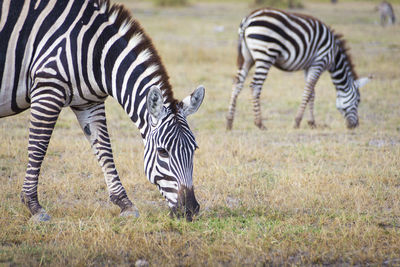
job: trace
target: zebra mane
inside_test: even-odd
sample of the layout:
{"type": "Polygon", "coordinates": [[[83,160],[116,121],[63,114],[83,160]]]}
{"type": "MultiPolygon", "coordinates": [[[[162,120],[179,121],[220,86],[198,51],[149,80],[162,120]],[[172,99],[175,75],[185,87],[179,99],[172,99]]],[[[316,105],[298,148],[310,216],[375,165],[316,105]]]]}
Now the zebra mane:
{"type": "Polygon", "coordinates": [[[288,13],[307,19],[311,19],[323,24],[326,25],[333,34],[336,42],[339,46],[340,50],[345,56],[348,62],[351,71],[353,75],[355,80],[358,79],[358,75],[356,71],[355,72],[355,67],[352,60],[351,54],[348,52],[350,49],[347,45],[347,41],[343,38],[343,34],[337,33],[328,25],[327,25],[323,22],[317,18],[307,14],[293,13],[288,13]]]}
{"type": "Polygon", "coordinates": [[[147,61],[147,66],[157,65],[158,67],[156,74],[161,77],[160,84],[162,84],[162,88],[160,88],[163,93],[164,103],[170,103],[170,107],[173,113],[177,113],[178,101],[174,98],[172,88],[169,81],[169,77],[158,53],[152,42],[151,38],[147,35],[138,21],[131,17],[131,12],[126,7],[120,4],[111,4],[109,0],[92,0],[94,5],[98,5],[101,13],[105,13],[108,17],[109,21],[113,23],[126,40],[128,42],[134,37],[141,36],[142,40],[139,46],[142,50],[147,49],[150,53],[150,57],[147,61]]]}
{"type": "Polygon", "coordinates": [[[340,52],[344,54],[348,62],[351,71],[356,81],[358,79],[358,75],[356,71],[355,72],[355,67],[352,60],[351,54],[348,52],[350,49],[347,45],[347,41],[343,38],[343,34],[337,33],[328,25],[323,22],[317,18],[307,14],[292,13],[288,13],[307,19],[311,19],[323,24],[327,26],[328,28],[333,34],[337,45],[339,45],[340,51],[340,52]]]}
{"type": "Polygon", "coordinates": [[[358,79],[358,75],[356,71],[355,72],[355,67],[352,60],[351,54],[347,52],[351,49],[347,46],[347,43],[345,39],[343,39],[343,34],[335,33],[334,30],[331,29],[331,30],[334,34],[336,44],[338,44],[340,49],[339,51],[344,54],[347,60],[351,71],[356,81],[358,79]]]}

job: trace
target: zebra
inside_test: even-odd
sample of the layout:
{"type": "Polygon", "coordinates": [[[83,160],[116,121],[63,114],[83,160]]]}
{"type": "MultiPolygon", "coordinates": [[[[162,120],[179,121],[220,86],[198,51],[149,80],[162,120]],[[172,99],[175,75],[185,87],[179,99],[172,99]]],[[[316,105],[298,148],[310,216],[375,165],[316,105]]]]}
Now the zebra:
{"type": "Polygon", "coordinates": [[[107,0],[33,0],[17,1],[5,0],[0,5],[0,117],[12,116],[30,108],[29,142],[28,147],[28,164],[21,194],[21,199],[32,215],[32,220],[45,221],[51,218],[39,203],[37,191],[39,173],[56,122],[62,108],[70,107],[75,114],[86,137],[103,171],[111,202],[120,207],[120,216],[139,216],[138,210],[128,197],[126,191],[121,182],[115,166],[106,122],[105,101],[108,95],[116,99],[139,130],[144,144],[144,170],[149,181],[157,186],[167,202],[172,214],[185,217],[189,222],[201,207],[195,197],[192,175],[194,151],[198,148],[195,138],[186,120],[188,116],[196,112],[203,101],[205,90],[203,86],[197,87],[192,94],[179,101],[174,98],[168,75],[163,65],[160,57],[151,40],[137,20],[133,19],[129,11],[121,4],[112,4],[107,0]]]}
{"type": "Polygon", "coordinates": [[[377,12],[378,10],[380,14],[380,18],[381,24],[382,26],[389,25],[394,25],[395,23],[395,16],[393,8],[391,4],[387,1],[382,1],[376,8],[377,12]]]}
{"type": "Polygon", "coordinates": [[[285,71],[291,71],[304,70],[306,83],[301,104],[295,118],[295,128],[299,128],[307,103],[309,104],[310,114],[309,126],[316,127],[313,111],[315,93],[314,88],[317,81],[323,71],[328,70],[331,75],[333,83],[337,90],[336,106],[346,119],[348,128],[355,128],[358,124],[358,115],[357,111],[360,100],[359,88],[368,82],[369,78],[358,78],[347,50],[345,42],[340,34],[336,34],[326,25],[316,18],[300,14],[286,12],[276,9],[266,8],[254,11],[242,20],[239,29],[238,55],[237,60],[238,69],[233,86],[227,119],[227,130],[231,130],[233,122],[237,98],[242,88],[246,77],[251,67],[255,64],[255,71],[251,85],[255,118],[255,125],[261,129],[265,129],[261,119],[260,98],[261,90],[270,68],[274,66],[285,71]]]}

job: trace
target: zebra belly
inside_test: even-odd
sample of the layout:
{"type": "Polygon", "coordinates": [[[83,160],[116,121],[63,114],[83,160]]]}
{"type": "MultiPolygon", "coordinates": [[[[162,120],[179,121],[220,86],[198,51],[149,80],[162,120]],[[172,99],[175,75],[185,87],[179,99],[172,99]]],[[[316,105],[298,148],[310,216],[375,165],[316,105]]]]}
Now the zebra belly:
{"type": "Polygon", "coordinates": [[[300,70],[305,69],[309,66],[310,59],[302,54],[298,55],[289,53],[290,51],[284,49],[276,44],[272,43],[263,43],[258,40],[247,39],[247,46],[249,49],[252,56],[255,61],[260,60],[267,60],[271,61],[271,58],[274,58],[275,51],[279,51],[279,56],[276,57],[273,65],[282,70],[287,71],[296,71],[300,70]]]}
{"type": "Polygon", "coordinates": [[[283,71],[287,71],[290,72],[303,70],[308,68],[308,66],[307,62],[303,63],[304,62],[297,64],[293,64],[293,62],[291,61],[286,60],[283,58],[277,58],[277,59],[274,65],[277,68],[283,71]]]}
{"type": "Polygon", "coordinates": [[[9,88],[1,88],[0,91],[0,117],[4,117],[14,115],[19,113],[29,108],[31,104],[27,102],[25,98],[26,96],[26,92],[22,90],[18,90],[16,95],[14,99],[13,100],[12,93],[12,88],[8,89],[9,88]],[[18,103],[18,110],[11,108],[18,103]]]}
{"type": "MultiPolygon", "coordinates": [[[[302,43],[299,36],[289,28],[284,28],[289,32],[291,37],[290,40],[284,36],[281,31],[271,29],[266,26],[250,26],[245,29],[246,41],[254,59],[264,60],[268,60],[268,58],[276,58],[273,65],[282,70],[287,71],[296,71],[308,68],[313,57],[313,53],[310,50],[312,46],[312,42],[306,38],[302,43]]],[[[273,24],[276,19],[266,17],[259,21],[254,21],[251,23],[268,23],[273,24]]],[[[281,25],[275,26],[273,27],[281,27],[281,25]]]]}

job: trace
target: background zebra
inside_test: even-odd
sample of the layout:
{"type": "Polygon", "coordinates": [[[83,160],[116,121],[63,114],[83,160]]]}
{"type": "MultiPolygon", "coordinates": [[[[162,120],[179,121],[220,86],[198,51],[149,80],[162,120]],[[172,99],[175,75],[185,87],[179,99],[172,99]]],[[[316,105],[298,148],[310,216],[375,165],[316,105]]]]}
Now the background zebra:
{"type": "Polygon", "coordinates": [[[106,122],[104,101],[109,94],[116,99],[139,129],[144,142],[144,169],[149,180],[157,186],[173,211],[179,215],[183,213],[190,219],[200,209],[194,194],[192,181],[193,165],[193,155],[197,146],[193,135],[186,121],[187,116],[197,111],[204,97],[204,87],[199,87],[180,103],[175,99],[164,67],[150,39],[144,32],[139,23],[131,18],[129,12],[120,5],[110,5],[109,0],[89,0],[59,1],[48,0],[14,1],[1,1],[0,37],[0,117],[10,116],[30,108],[29,144],[28,148],[29,160],[21,196],[23,202],[38,221],[51,219],[39,203],[37,193],[38,178],[42,162],[45,156],[53,129],[62,108],[68,106],[73,110],[103,170],[111,201],[121,207],[121,215],[138,215],[137,210],[129,199],[121,182],[114,163],[106,122]]]}
{"type": "Polygon", "coordinates": [[[394,11],[392,6],[389,2],[385,1],[382,1],[376,8],[377,11],[378,9],[380,16],[380,21],[382,26],[389,25],[394,25],[395,23],[395,16],[394,11]]]}
{"type": "Polygon", "coordinates": [[[310,112],[309,124],[314,128],[315,122],[313,113],[314,97],[314,88],[317,81],[323,71],[328,70],[331,74],[332,80],[337,90],[336,106],[346,119],[348,128],[355,128],[358,124],[358,115],[357,111],[360,100],[359,88],[367,82],[368,78],[358,79],[343,39],[322,22],[312,17],[304,15],[284,12],[279,10],[266,8],[255,11],[241,21],[239,29],[239,39],[237,64],[239,69],[236,76],[227,117],[227,127],[229,131],[232,127],[237,98],[242,88],[246,77],[251,67],[255,65],[255,71],[251,85],[253,96],[253,106],[255,117],[255,123],[257,127],[264,129],[261,118],[260,97],[262,86],[272,65],[282,70],[291,71],[304,70],[306,83],[301,104],[295,118],[295,127],[299,127],[307,104],[309,104],[310,112]]]}

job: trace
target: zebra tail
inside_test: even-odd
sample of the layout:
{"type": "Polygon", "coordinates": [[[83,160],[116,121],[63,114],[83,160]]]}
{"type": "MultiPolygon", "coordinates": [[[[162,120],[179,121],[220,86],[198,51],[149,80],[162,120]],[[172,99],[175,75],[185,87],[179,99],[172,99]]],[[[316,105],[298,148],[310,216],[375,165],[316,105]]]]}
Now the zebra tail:
{"type": "Polygon", "coordinates": [[[242,53],[242,43],[244,43],[244,32],[246,25],[247,27],[246,22],[245,24],[247,18],[244,18],[241,22],[239,27],[238,34],[239,35],[238,42],[238,50],[237,65],[240,70],[243,65],[244,61],[244,57],[242,53]]]}

